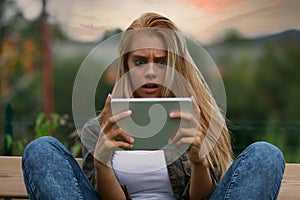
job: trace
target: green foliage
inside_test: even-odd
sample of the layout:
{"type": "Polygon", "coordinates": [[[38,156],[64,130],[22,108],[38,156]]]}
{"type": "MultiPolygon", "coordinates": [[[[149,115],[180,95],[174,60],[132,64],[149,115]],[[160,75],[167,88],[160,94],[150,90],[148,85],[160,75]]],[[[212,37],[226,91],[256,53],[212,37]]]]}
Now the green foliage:
{"type": "Polygon", "coordinates": [[[70,148],[70,150],[75,157],[80,157],[82,150],[82,146],[80,142],[75,142],[75,144],[73,144],[70,148]]]}
{"type": "Polygon", "coordinates": [[[52,114],[50,119],[45,119],[45,113],[40,113],[37,117],[35,127],[36,134],[36,138],[42,137],[43,136],[50,135],[51,132],[56,130],[58,128],[60,117],[58,114],[54,113],[52,114]]]}
{"type": "Polygon", "coordinates": [[[246,50],[242,45],[238,51],[238,46],[232,49],[236,52],[246,52],[248,48],[249,55],[239,53],[230,55],[231,49],[223,54],[227,56],[222,57],[226,61],[218,61],[223,64],[226,63],[223,76],[227,97],[227,116],[237,128],[233,130],[235,151],[238,152],[254,141],[262,140],[270,142],[280,148],[283,152],[287,162],[300,162],[300,141],[299,137],[300,117],[300,109],[299,105],[300,99],[299,87],[300,79],[300,44],[295,40],[285,39],[279,41],[260,44],[260,46],[248,46],[246,50]]]}
{"type": "Polygon", "coordinates": [[[22,134],[27,136],[25,137],[17,138],[13,138],[12,135],[5,135],[5,140],[7,148],[11,148],[15,150],[13,150],[13,155],[22,155],[25,147],[32,140],[43,136],[52,135],[61,141],[64,145],[68,147],[74,156],[80,156],[81,154],[81,144],[78,136],[72,136],[70,144],[69,142],[68,144],[67,140],[60,138],[60,135],[58,131],[60,128],[64,128],[65,126],[69,127],[68,131],[72,130],[73,132],[74,127],[68,121],[67,122],[68,118],[66,115],[60,115],[56,113],[53,113],[50,118],[51,119],[46,119],[45,115],[46,114],[42,112],[37,115],[34,125],[34,131],[32,135],[32,137],[28,137],[29,133],[24,133],[22,134]]]}
{"type": "Polygon", "coordinates": [[[12,148],[13,144],[13,139],[11,135],[5,135],[5,138],[6,146],[8,149],[12,148]]]}
{"type": "MultiPolygon", "coordinates": [[[[212,46],[218,50],[219,54],[209,53],[220,69],[226,90],[227,100],[227,115],[233,126],[234,146],[236,152],[253,142],[259,140],[265,140],[278,146],[284,153],[287,162],[300,162],[300,139],[299,135],[300,119],[300,95],[299,91],[300,63],[300,48],[299,41],[292,38],[287,38],[283,40],[270,41],[266,43],[246,39],[238,32],[230,30],[220,43],[212,46]]],[[[76,43],[66,38],[58,25],[52,26],[53,55],[54,71],[55,112],[50,119],[45,119],[45,114],[41,113],[42,109],[42,94],[39,64],[41,60],[40,47],[40,33],[38,20],[30,22],[25,20],[20,14],[16,13],[12,20],[4,26],[6,32],[1,37],[12,34],[8,42],[10,49],[3,49],[4,53],[13,52],[23,52],[10,59],[11,62],[2,67],[2,74],[15,72],[4,77],[8,79],[6,84],[1,76],[2,89],[5,85],[10,85],[9,94],[1,98],[3,105],[9,101],[14,105],[15,121],[22,121],[30,119],[36,120],[34,124],[22,129],[21,138],[14,138],[6,136],[5,141],[8,146],[15,146],[21,155],[24,148],[32,139],[47,135],[52,132],[61,141],[76,155],[80,155],[81,145],[77,137],[70,142],[68,137],[71,131],[75,131],[74,125],[65,125],[60,123],[63,113],[72,116],[72,90],[77,71],[86,56],[97,44],[76,43]],[[32,59],[33,73],[25,77],[26,67],[30,57],[32,59]],[[27,42],[30,38],[35,43],[32,53],[25,48],[27,42]],[[19,83],[11,86],[12,83],[19,83]]],[[[112,85],[102,76],[95,95],[95,106],[97,111],[101,109],[108,92],[112,90],[112,85]]],[[[196,62],[206,66],[210,64],[207,60],[201,59],[202,53],[197,46],[188,40],[187,42],[192,56],[196,62]]],[[[106,31],[106,38],[122,30],[106,31]]],[[[10,3],[12,8],[13,1],[5,1],[10,3]]],[[[97,64],[101,68],[101,60],[97,64]]],[[[0,104],[0,111],[3,110],[0,104]]]]}
{"type": "Polygon", "coordinates": [[[299,85],[300,69],[299,67],[300,63],[300,45],[293,41],[287,41],[283,41],[278,43],[272,43],[265,46],[264,54],[261,56],[259,64],[261,66],[257,69],[256,76],[256,82],[257,94],[261,98],[257,99],[257,104],[263,107],[263,109],[268,110],[270,115],[275,115],[279,117],[279,120],[300,120],[300,108],[298,105],[300,101],[299,85]]]}
{"type": "Polygon", "coordinates": [[[22,140],[17,140],[16,143],[19,154],[22,154],[24,150],[25,146],[25,142],[22,140]]]}

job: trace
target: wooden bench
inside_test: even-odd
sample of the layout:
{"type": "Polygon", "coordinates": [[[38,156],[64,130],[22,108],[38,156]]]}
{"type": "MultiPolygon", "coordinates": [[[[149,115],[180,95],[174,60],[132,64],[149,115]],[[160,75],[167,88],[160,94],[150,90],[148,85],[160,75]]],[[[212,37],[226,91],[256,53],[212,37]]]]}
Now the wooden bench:
{"type": "MultiPolygon", "coordinates": [[[[7,197],[19,199],[28,199],[28,195],[25,187],[23,179],[22,166],[22,158],[20,157],[0,156],[0,198],[7,198],[7,197]]],[[[81,158],[76,158],[80,166],[81,166],[81,158]]]]}
{"type": "MultiPolygon", "coordinates": [[[[0,156],[0,198],[8,197],[13,198],[28,199],[28,197],[24,184],[23,180],[21,162],[21,157],[10,157],[0,156]]],[[[278,200],[300,199],[300,164],[287,164],[286,169],[284,174],[280,191],[278,200]]],[[[77,160],[81,166],[81,159],[77,159],[77,160]]]]}

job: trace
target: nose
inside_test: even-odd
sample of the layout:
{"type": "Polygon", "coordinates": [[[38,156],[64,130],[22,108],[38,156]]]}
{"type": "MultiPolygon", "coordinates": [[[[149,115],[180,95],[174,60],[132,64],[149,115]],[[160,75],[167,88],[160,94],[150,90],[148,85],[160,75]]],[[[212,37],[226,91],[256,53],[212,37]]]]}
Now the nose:
{"type": "Polygon", "coordinates": [[[154,63],[150,63],[146,66],[145,71],[145,77],[149,79],[152,79],[156,77],[156,73],[157,73],[155,69],[155,65],[154,63]]]}

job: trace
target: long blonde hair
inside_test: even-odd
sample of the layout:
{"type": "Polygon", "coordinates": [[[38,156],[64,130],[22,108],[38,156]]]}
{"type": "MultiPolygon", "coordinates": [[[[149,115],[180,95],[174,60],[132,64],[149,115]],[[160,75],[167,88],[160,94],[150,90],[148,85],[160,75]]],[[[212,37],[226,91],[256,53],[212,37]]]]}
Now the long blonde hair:
{"type": "MultiPolygon", "coordinates": [[[[163,39],[167,45],[167,50],[168,54],[167,59],[167,65],[172,67],[181,74],[188,83],[188,86],[192,89],[192,93],[201,111],[200,118],[203,131],[206,136],[209,151],[207,158],[218,179],[219,179],[223,176],[232,160],[232,151],[230,137],[225,120],[208,87],[198,68],[195,65],[188,51],[185,38],[179,31],[179,30],[172,21],[165,17],[155,13],[146,13],[136,20],[127,28],[122,36],[119,48],[119,53],[120,57],[117,80],[117,83],[114,88],[113,93],[113,97],[133,97],[133,91],[127,79],[118,83],[122,76],[129,71],[127,62],[130,49],[131,38],[135,35],[144,31],[154,33],[163,39]]],[[[185,91],[189,89],[188,88],[174,80],[174,75],[171,71],[167,76],[168,87],[164,88],[162,92],[162,97],[166,97],[175,96],[172,93],[172,89],[176,88],[176,91],[184,91],[181,93],[176,93],[176,96],[187,96],[191,94],[185,91]]]]}

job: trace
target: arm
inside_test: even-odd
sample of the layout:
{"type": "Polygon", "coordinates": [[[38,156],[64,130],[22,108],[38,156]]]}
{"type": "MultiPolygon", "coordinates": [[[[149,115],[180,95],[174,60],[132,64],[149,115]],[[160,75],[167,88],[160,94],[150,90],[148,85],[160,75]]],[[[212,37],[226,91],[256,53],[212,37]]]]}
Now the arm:
{"type": "Polygon", "coordinates": [[[191,200],[198,199],[203,199],[208,197],[211,193],[213,189],[213,182],[211,177],[209,168],[209,164],[205,156],[200,154],[200,150],[202,146],[203,140],[205,136],[202,132],[202,128],[200,122],[201,122],[200,117],[200,110],[194,98],[193,99],[193,113],[186,113],[176,112],[170,113],[170,118],[180,118],[189,121],[189,128],[181,128],[175,135],[175,136],[170,139],[169,143],[175,143],[178,147],[184,144],[188,144],[190,145],[186,152],[192,164],[191,167],[191,176],[190,185],[188,193],[191,200]]]}
{"type": "MultiPolygon", "coordinates": [[[[94,157],[93,152],[95,148],[99,134],[101,130],[99,124],[102,124],[103,118],[104,117],[98,117],[90,120],[86,123],[80,133],[82,146],[82,168],[86,176],[95,189],[98,190],[99,195],[99,187],[97,187],[97,180],[101,180],[101,177],[97,179],[97,174],[100,176],[102,171],[106,175],[105,170],[98,167],[99,163],[99,162],[95,163],[93,162],[98,160],[94,159],[94,157]]],[[[125,194],[127,199],[130,199],[130,196],[127,190],[125,185],[120,185],[125,194]]],[[[105,181],[100,181],[103,182],[105,185],[105,181]]],[[[101,166],[105,166],[107,165],[103,165],[101,166]]],[[[100,184],[102,183],[98,183],[98,185],[100,184]]]]}
{"type": "Polygon", "coordinates": [[[122,199],[126,200],[126,196],[117,180],[113,171],[111,167],[98,161],[95,158],[94,162],[97,173],[97,188],[96,188],[98,192],[102,199],[118,199],[122,200],[122,199]]]}
{"type": "Polygon", "coordinates": [[[207,197],[211,194],[213,187],[213,182],[212,182],[209,170],[209,165],[206,159],[204,159],[204,161],[200,163],[194,164],[196,163],[192,163],[191,174],[190,187],[189,191],[189,195],[191,200],[198,199],[203,199],[207,197]]]}
{"type": "Polygon", "coordinates": [[[126,199],[127,197],[121,187],[117,179],[111,166],[111,161],[114,149],[118,147],[121,148],[132,148],[133,139],[126,133],[120,128],[116,127],[116,123],[120,120],[130,116],[131,112],[129,111],[118,114],[114,116],[110,116],[110,107],[111,95],[109,95],[106,100],[104,108],[100,115],[104,118],[101,124],[101,128],[100,132],[99,137],[96,144],[94,154],[94,164],[96,171],[96,180],[97,184],[96,188],[101,198],[105,200],[116,199],[126,199]],[[117,138],[121,138],[123,140],[117,140],[117,138]]]}

